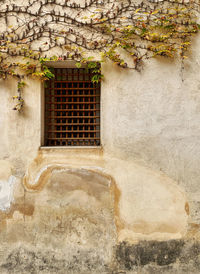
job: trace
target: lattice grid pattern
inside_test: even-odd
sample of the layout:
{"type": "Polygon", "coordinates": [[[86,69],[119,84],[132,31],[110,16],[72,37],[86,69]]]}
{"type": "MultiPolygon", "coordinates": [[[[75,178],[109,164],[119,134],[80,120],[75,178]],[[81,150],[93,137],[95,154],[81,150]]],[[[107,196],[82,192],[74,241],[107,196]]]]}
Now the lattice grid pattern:
{"type": "Polygon", "coordinates": [[[92,83],[91,79],[93,75],[92,70],[83,68],[80,69],[76,68],[54,68],[55,77],[52,81],[47,81],[47,86],[45,89],[45,146],[96,146],[100,145],[100,83],[92,83]]]}

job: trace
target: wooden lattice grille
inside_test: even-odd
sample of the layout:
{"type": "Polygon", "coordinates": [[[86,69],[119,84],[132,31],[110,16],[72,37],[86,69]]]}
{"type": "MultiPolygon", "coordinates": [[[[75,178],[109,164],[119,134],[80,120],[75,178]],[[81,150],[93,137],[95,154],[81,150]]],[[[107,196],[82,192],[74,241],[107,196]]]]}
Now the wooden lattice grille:
{"type": "Polygon", "coordinates": [[[55,79],[46,82],[45,95],[45,146],[96,146],[100,145],[100,83],[93,83],[91,81],[93,74],[91,69],[79,68],[54,68],[55,79]]]}

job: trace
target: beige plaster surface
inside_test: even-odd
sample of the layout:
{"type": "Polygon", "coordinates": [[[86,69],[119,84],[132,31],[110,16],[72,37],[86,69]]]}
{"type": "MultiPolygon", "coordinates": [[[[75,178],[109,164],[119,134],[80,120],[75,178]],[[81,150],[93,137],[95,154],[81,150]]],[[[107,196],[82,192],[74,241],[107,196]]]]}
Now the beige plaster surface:
{"type": "Polygon", "coordinates": [[[104,263],[108,267],[112,261],[113,251],[113,247],[116,243],[116,231],[114,223],[114,215],[113,206],[114,202],[113,195],[109,186],[111,183],[110,178],[91,171],[76,169],[63,169],[52,169],[52,174],[42,187],[42,189],[32,192],[24,189],[21,184],[17,184],[17,191],[14,192],[15,199],[11,204],[9,209],[5,211],[1,211],[1,190],[0,194],[0,272],[5,269],[5,273],[57,273],[59,268],[59,273],[87,273],[88,269],[93,268],[97,269],[99,274],[104,267],[104,263]],[[5,261],[11,260],[11,264],[6,264],[5,261]],[[39,269],[35,272],[32,272],[32,268],[39,269]],[[22,260],[19,264],[15,260],[22,260]]]}
{"type": "MultiPolygon", "coordinates": [[[[54,151],[50,149],[41,149],[37,159],[33,163],[25,176],[24,183],[27,191],[36,191],[41,190],[48,180],[53,177],[54,170],[68,170],[76,168],[82,170],[91,170],[105,176],[110,176],[114,184],[110,186],[114,192],[115,206],[115,220],[117,228],[119,241],[128,240],[137,241],[140,239],[157,239],[159,240],[171,238],[181,238],[186,232],[188,215],[185,209],[186,202],[186,198],[184,193],[176,183],[165,175],[161,173],[156,173],[145,167],[140,166],[131,162],[112,158],[102,157],[101,149],[86,149],[85,153],[82,149],[73,149],[66,149],[64,153],[66,155],[61,160],[59,149],[54,151]],[[87,153],[87,158],[84,157],[87,153]]],[[[78,178],[77,179],[77,184],[80,185],[78,178]]]]}
{"type": "MultiPolygon", "coordinates": [[[[190,58],[185,61],[184,71],[181,69],[181,65],[177,60],[155,59],[147,62],[140,73],[133,71],[123,70],[110,64],[104,64],[102,68],[106,80],[102,82],[101,97],[101,134],[102,148],[40,148],[42,136],[42,85],[37,79],[26,79],[27,84],[23,92],[25,103],[24,111],[20,114],[12,110],[14,103],[11,96],[16,95],[16,81],[9,79],[5,81],[0,80],[0,98],[1,102],[0,117],[0,127],[1,131],[0,140],[0,158],[7,161],[12,167],[12,174],[22,181],[26,173],[25,186],[28,192],[42,191],[42,188],[36,191],[38,181],[42,180],[42,186],[46,186],[46,181],[41,179],[52,166],[57,165],[69,169],[77,168],[81,170],[90,170],[111,176],[115,186],[115,220],[117,228],[118,240],[136,241],[140,239],[169,239],[182,237],[186,234],[188,223],[199,224],[200,220],[199,210],[200,206],[199,180],[200,176],[199,166],[200,138],[199,112],[200,100],[199,91],[200,85],[199,78],[200,58],[198,49],[200,41],[198,37],[194,42],[190,58]]],[[[11,171],[6,172],[3,166],[0,176],[8,178],[11,171]]]]}

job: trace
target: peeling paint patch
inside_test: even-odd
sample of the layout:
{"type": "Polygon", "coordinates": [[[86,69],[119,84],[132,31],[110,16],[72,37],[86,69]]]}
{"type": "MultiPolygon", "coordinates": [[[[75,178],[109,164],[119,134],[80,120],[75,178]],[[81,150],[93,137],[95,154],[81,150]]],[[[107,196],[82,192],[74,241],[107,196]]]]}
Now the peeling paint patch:
{"type": "MultiPolygon", "coordinates": [[[[43,166],[37,173],[34,177],[36,178],[32,179],[31,179],[28,173],[26,175],[24,178],[24,185],[27,189],[36,190],[41,189],[45,184],[51,176],[52,174],[66,172],[68,171],[73,172],[73,171],[76,172],[77,168],[73,168],[67,165],[63,164],[50,164],[43,166]]],[[[79,168],[80,172],[85,173],[90,172],[90,171],[97,174],[99,173],[108,178],[110,178],[110,176],[108,174],[104,173],[104,169],[100,167],[96,166],[89,166],[86,168],[83,167],[79,168]]],[[[112,182],[111,178],[108,184],[109,188],[110,187],[112,182]]]]}
{"type": "Polygon", "coordinates": [[[0,181],[0,210],[4,211],[10,208],[11,204],[13,200],[13,190],[14,184],[17,178],[11,175],[8,180],[9,181],[1,180],[0,181]]]}
{"type": "Polygon", "coordinates": [[[45,172],[50,166],[51,165],[46,165],[48,166],[44,166],[43,169],[42,167],[36,176],[35,181],[34,179],[33,186],[35,183],[35,186],[38,182],[43,172],[45,172]]]}
{"type": "MultiPolygon", "coordinates": [[[[34,185],[38,184],[38,180],[39,181],[42,174],[50,168],[51,170],[52,168],[52,172],[56,173],[54,172],[60,173],[64,171],[68,171],[73,169],[72,168],[66,165],[60,164],[56,164],[52,165],[50,164],[48,165],[47,165],[41,168],[37,175],[36,176],[35,181],[34,179],[33,185],[34,185]]],[[[83,170],[83,173],[86,168],[86,171],[92,169],[92,170],[103,171],[103,169],[99,167],[92,167],[88,166],[90,167],[82,167],[81,170],[83,170]]]]}

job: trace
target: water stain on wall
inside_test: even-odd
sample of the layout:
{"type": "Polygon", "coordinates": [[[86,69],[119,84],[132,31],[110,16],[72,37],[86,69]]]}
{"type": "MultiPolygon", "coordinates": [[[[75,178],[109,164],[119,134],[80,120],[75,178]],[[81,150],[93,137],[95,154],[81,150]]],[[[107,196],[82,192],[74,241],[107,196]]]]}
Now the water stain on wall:
{"type": "Polygon", "coordinates": [[[99,273],[103,273],[110,267],[112,260],[114,247],[116,244],[116,231],[114,219],[114,195],[111,189],[112,181],[109,176],[105,176],[97,172],[83,169],[73,169],[62,167],[57,168],[53,167],[44,171],[45,175],[40,177],[37,187],[29,187],[28,183],[20,197],[16,198],[9,211],[5,212],[1,212],[1,223],[0,238],[1,242],[0,251],[3,255],[0,259],[1,269],[10,273],[13,271],[23,273],[39,273],[36,271],[46,271],[49,273],[68,271],[67,273],[71,273],[70,267],[75,271],[86,271],[98,268],[99,273]]]}

